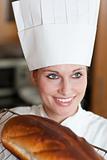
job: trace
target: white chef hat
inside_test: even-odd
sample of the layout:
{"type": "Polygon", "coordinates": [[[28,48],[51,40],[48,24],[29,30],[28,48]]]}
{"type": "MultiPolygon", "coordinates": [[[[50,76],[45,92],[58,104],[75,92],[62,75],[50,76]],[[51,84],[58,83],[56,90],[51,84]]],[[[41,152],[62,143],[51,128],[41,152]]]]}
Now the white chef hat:
{"type": "Polygon", "coordinates": [[[19,38],[22,46],[23,52],[25,56],[29,69],[32,70],[49,66],[61,64],[78,64],[88,66],[90,66],[93,50],[96,32],[99,9],[100,0],[21,0],[13,2],[13,7],[16,21],[17,25],[19,38]]]}

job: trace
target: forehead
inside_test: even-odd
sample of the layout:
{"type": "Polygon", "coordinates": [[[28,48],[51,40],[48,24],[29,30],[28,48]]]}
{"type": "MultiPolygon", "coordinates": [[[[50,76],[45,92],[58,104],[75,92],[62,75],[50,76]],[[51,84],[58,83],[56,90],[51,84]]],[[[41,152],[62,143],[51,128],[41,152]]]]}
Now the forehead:
{"type": "Polygon", "coordinates": [[[82,65],[68,64],[62,64],[60,65],[56,65],[50,66],[40,69],[42,71],[56,71],[61,72],[62,71],[67,72],[71,71],[70,72],[72,71],[79,70],[86,70],[87,67],[82,65]]]}

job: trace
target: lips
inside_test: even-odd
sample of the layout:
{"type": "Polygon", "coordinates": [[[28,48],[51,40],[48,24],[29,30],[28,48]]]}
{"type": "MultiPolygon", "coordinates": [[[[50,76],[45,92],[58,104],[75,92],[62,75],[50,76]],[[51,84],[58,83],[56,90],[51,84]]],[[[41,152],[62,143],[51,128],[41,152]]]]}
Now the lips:
{"type": "Polygon", "coordinates": [[[70,105],[71,101],[72,103],[73,98],[69,97],[71,98],[55,98],[55,102],[59,105],[64,106],[70,105]]]}

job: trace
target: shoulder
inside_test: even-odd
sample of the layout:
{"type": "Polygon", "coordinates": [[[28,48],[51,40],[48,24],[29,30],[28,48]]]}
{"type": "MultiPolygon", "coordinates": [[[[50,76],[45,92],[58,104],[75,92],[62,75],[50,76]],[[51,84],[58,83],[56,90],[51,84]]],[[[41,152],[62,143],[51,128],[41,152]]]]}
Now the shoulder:
{"type": "Polygon", "coordinates": [[[12,111],[13,113],[22,114],[20,115],[24,114],[22,115],[27,114],[33,114],[38,115],[39,113],[39,112],[41,105],[35,105],[31,106],[22,106],[14,108],[9,111],[12,111]]]}
{"type": "Polygon", "coordinates": [[[94,131],[97,132],[102,132],[100,131],[101,129],[103,133],[105,129],[107,133],[107,119],[101,116],[90,111],[86,111],[82,109],[82,114],[84,122],[88,127],[89,128],[91,129],[92,128],[94,133],[94,131]]]}
{"type": "Polygon", "coordinates": [[[102,116],[99,115],[90,111],[82,110],[83,113],[85,118],[91,123],[94,124],[105,124],[107,128],[107,119],[102,116]]]}
{"type": "Polygon", "coordinates": [[[107,135],[106,137],[107,129],[107,119],[101,116],[89,111],[85,111],[83,110],[85,117],[86,120],[85,121],[87,128],[86,126],[87,131],[86,129],[87,134],[86,132],[86,137],[91,140],[91,142],[97,145],[102,147],[103,148],[107,148],[107,135]]]}

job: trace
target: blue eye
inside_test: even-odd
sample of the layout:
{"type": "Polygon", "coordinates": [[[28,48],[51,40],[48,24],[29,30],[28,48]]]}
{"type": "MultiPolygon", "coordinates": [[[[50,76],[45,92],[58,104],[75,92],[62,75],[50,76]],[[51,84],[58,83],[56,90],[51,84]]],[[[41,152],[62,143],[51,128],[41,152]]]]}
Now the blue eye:
{"type": "Polygon", "coordinates": [[[52,74],[47,75],[47,78],[52,79],[58,79],[60,77],[56,74],[52,73],[52,74]]]}
{"type": "Polygon", "coordinates": [[[77,73],[74,73],[72,77],[75,78],[81,78],[82,74],[79,72],[75,72],[77,73]]]}

